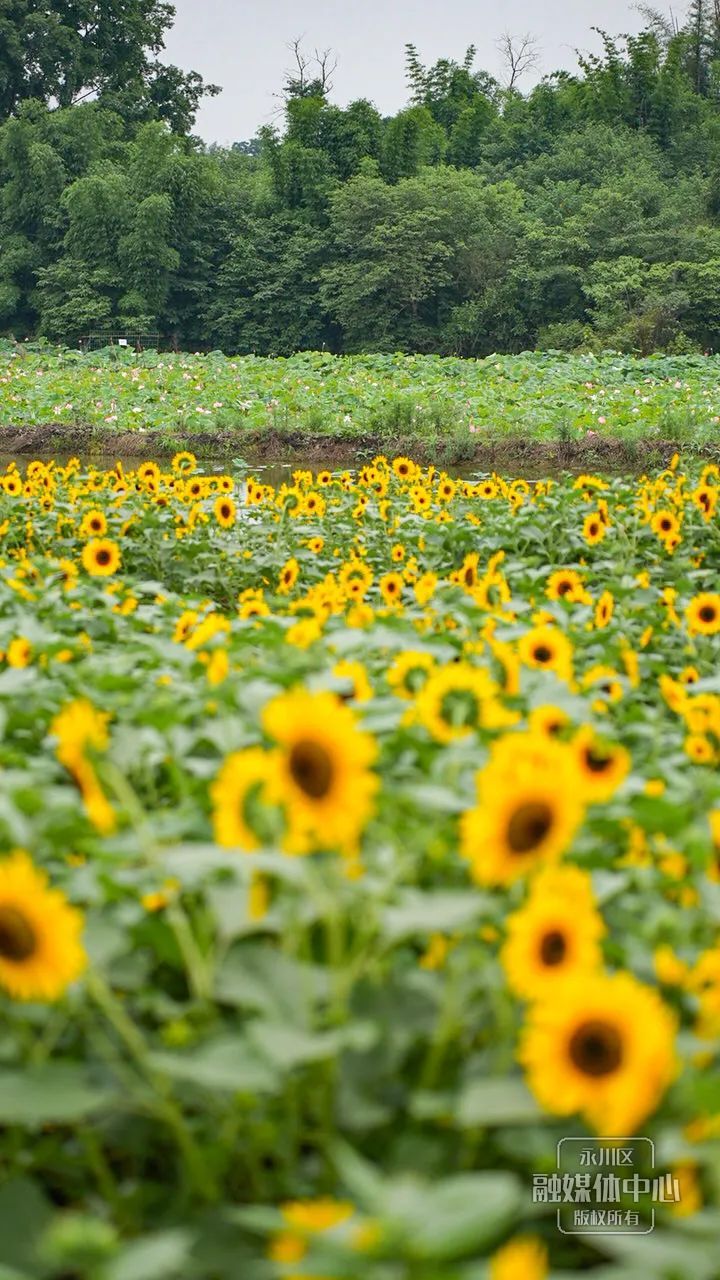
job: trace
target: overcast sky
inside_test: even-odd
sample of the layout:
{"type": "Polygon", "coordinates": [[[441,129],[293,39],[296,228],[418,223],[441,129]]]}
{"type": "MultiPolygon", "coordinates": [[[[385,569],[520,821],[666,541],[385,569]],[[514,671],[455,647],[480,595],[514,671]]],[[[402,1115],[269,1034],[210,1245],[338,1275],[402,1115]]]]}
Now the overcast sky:
{"type": "Polygon", "coordinates": [[[404,75],[404,44],[414,42],[425,65],[441,57],[461,58],[470,42],[478,47],[477,65],[499,76],[502,64],[495,42],[504,30],[518,36],[530,30],[539,41],[541,61],[538,71],[524,82],[525,88],[547,71],[576,67],[575,49],[597,49],[600,41],[590,27],[596,23],[613,34],[639,30],[643,22],[628,0],[502,0],[497,4],[473,0],[174,0],[178,18],[166,41],[166,58],[186,69],[196,69],[207,80],[224,86],[220,96],[207,102],[198,115],[196,131],[208,141],[227,143],[252,137],[260,126],[271,121],[278,105],[272,94],[278,91],[291,58],[286,43],[303,34],[306,49],[332,47],[338,59],[332,99],[341,106],[358,97],[369,97],[383,114],[393,113],[406,102],[404,75]]]}

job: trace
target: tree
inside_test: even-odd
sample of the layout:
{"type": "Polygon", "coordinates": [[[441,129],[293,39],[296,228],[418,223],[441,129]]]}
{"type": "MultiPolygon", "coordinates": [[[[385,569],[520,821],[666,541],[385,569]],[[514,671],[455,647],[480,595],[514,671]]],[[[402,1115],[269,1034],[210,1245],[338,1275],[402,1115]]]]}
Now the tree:
{"type": "Polygon", "coordinates": [[[506,81],[505,86],[508,92],[512,92],[524,74],[538,66],[540,58],[539,48],[534,37],[528,33],[517,39],[512,36],[509,32],[505,31],[497,42],[497,46],[501,54],[506,70],[506,81]]]}
{"type": "Polygon", "coordinates": [[[122,106],[140,116],[168,120],[176,130],[191,126],[202,96],[219,92],[217,86],[205,85],[198,74],[160,63],[158,55],[164,47],[163,36],[174,20],[175,8],[164,0],[49,0],[41,5],[35,0],[0,0],[0,119],[7,117],[27,98],[67,107],[92,97],[115,107],[122,106]]]}

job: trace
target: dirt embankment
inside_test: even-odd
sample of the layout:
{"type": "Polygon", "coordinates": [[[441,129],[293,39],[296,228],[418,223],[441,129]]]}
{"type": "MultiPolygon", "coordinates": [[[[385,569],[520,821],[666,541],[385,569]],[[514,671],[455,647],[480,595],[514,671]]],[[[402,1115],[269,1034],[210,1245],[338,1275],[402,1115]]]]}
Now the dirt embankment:
{"type": "MultiPolygon", "coordinates": [[[[431,441],[414,438],[388,438],[370,434],[353,437],[312,436],[302,431],[199,431],[169,435],[159,432],[132,432],[94,429],[90,424],[66,426],[50,423],[24,427],[0,428],[0,455],[49,457],[55,454],[79,454],[84,458],[116,456],[125,459],[171,456],[176,450],[190,449],[199,457],[218,460],[241,457],[251,465],[279,463],[333,467],[357,464],[382,452],[391,457],[402,453],[424,464],[455,466],[483,471],[497,468],[547,470],[604,468],[614,470],[664,466],[676,452],[687,450],[687,445],[667,440],[623,440],[598,434],[575,440],[533,440],[515,434],[470,438],[439,438],[431,441]]],[[[697,450],[704,458],[720,460],[720,446],[697,450]]]]}

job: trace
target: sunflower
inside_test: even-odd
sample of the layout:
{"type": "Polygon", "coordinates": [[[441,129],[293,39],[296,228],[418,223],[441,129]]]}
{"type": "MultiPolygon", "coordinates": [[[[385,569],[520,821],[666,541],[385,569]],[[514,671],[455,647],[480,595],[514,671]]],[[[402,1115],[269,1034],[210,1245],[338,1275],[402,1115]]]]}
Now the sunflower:
{"type": "Polygon", "coordinates": [[[488,1269],[488,1280],[545,1280],[549,1273],[547,1248],[541,1239],[535,1236],[517,1236],[504,1245],[490,1257],[488,1269]]]}
{"type": "Polygon", "coordinates": [[[692,493],[692,499],[695,504],[701,511],[705,521],[711,520],[715,513],[720,495],[720,489],[710,485],[702,484],[692,493]]]}
{"type": "Polygon", "coordinates": [[[300,569],[297,559],[294,557],[290,557],[283,566],[280,571],[278,582],[277,590],[279,594],[288,594],[294,586],[298,578],[300,569]]]}
{"type": "Polygon", "coordinates": [[[151,461],[147,461],[140,464],[136,473],[139,480],[144,484],[151,483],[156,485],[160,479],[160,469],[157,463],[151,461]]]}
{"type": "Polygon", "coordinates": [[[46,875],[34,867],[26,852],[17,851],[0,863],[0,984],[13,998],[23,1000],[56,1000],[68,985],[79,977],[87,964],[80,938],[83,923],[81,914],[68,904],[61,892],[49,887],[46,875]]]}
{"type": "Polygon", "coordinates": [[[392,469],[396,477],[401,480],[413,479],[417,476],[419,469],[416,464],[406,457],[400,456],[395,458],[392,464],[392,469]]]}
{"type": "Polygon", "coordinates": [[[519,1052],[531,1088],[541,1105],[552,1114],[567,1115],[580,1111],[600,1134],[619,1137],[634,1133],[656,1108],[677,1070],[674,1044],[676,1021],[655,990],[643,985],[627,972],[610,975],[581,973],[568,978],[549,998],[532,1005],[519,1052]]]}
{"type": "Polygon", "coordinates": [[[98,711],[88,699],[76,699],[66,704],[53,720],[50,727],[51,734],[58,740],[56,750],[57,758],[66,768],[73,769],[79,759],[83,757],[88,747],[98,751],[104,751],[108,745],[108,713],[98,711]]]}
{"type": "Polygon", "coordinates": [[[596,695],[592,705],[594,710],[602,712],[606,710],[608,705],[622,700],[624,690],[617,671],[612,667],[601,664],[595,664],[585,671],[581,681],[582,689],[596,695]]]}
{"type": "Polygon", "coordinates": [[[396,696],[407,699],[412,699],[424,685],[435,664],[435,657],[428,652],[408,650],[399,654],[387,672],[387,681],[396,696]]]}
{"type": "Polygon", "coordinates": [[[355,713],[330,691],[312,693],[300,687],[274,698],[264,709],[262,719],[264,730],[279,746],[276,768],[268,790],[270,797],[285,805],[289,824],[287,846],[289,851],[303,853],[315,847],[338,848],[347,853],[355,853],[364,827],[372,813],[379,780],[370,769],[378,753],[374,737],[358,728],[355,713]]]}
{"type": "Polygon", "coordinates": [[[541,625],[525,633],[518,642],[518,654],[523,664],[536,669],[553,671],[560,679],[569,680],[572,675],[572,666],[573,648],[570,641],[559,628],[551,625],[541,625]]]}
{"type": "Polygon", "coordinates": [[[248,813],[248,807],[251,800],[263,796],[263,791],[271,773],[271,759],[267,752],[258,746],[228,755],[210,791],[213,808],[213,824],[216,843],[224,847],[238,849],[248,852],[259,847],[260,839],[253,829],[248,813]]]}
{"type": "Polygon", "coordinates": [[[553,737],[559,736],[570,722],[568,714],[562,709],[552,704],[544,704],[535,708],[528,717],[528,726],[530,730],[553,737]]]}
{"type": "Polygon", "coordinates": [[[235,521],[236,511],[235,503],[231,497],[223,495],[217,498],[213,508],[216,520],[221,527],[226,529],[232,527],[235,521]]]}
{"type": "Polygon", "coordinates": [[[366,667],[359,661],[341,660],[333,668],[333,675],[338,679],[350,682],[351,688],[350,693],[344,696],[357,702],[369,701],[374,694],[368,676],[366,667]]]}
{"type": "Polygon", "coordinates": [[[22,481],[18,473],[12,472],[2,478],[2,483],[5,493],[11,496],[18,496],[22,493],[23,487],[22,481]]]}
{"type": "Polygon", "coordinates": [[[103,512],[99,509],[95,508],[85,514],[80,526],[80,536],[85,538],[92,537],[103,537],[107,530],[107,521],[103,512]]]}
{"type": "Polygon", "coordinates": [[[660,510],[652,516],[650,524],[652,531],[663,541],[676,538],[679,533],[680,527],[680,522],[678,518],[672,511],[664,510],[660,510]]]}
{"type": "Polygon", "coordinates": [[[720,593],[704,592],[694,597],[688,605],[685,611],[688,622],[688,629],[691,634],[695,633],[707,636],[716,635],[720,630],[720,593]]]}
{"type": "Polygon", "coordinates": [[[466,555],[460,568],[450,575],[450,581],[465,588],[466,590],[471,591],[476,587],[479,579],[479,553],[473,552],[466,555]]]}
{"type": "Polygon", "coordinates": [[[171,466],[173,471],[177,474],[182,475],[187,475],[195,470],[197,465],[196,459],[194,454],[188,451],[183,450],[176,453],[171,460],[171,466]]]}
{"type": "Polygon", "coordinates": [[[116,543],[109,539],[92,539],[87,542],[82,551],[82,565],[91,576],[108,576],[114,574],[120,566],[120,551],[116,543]]]}
{"type": "Polygon", "coordinates": [[[444,744],[475,732],[482,727],[492,728],[512,724],[517,717],[505,709],[498,700],[499,688],[487,671],[464,662],[457,662],[433,669],[416,697],[417,717],[435,739],[444,744]]]}
{"type": "Polygon", "coordinates": [[[457,487],[456,483],[445,474],[440,479],[438,484],[437,493],[438,499],[442,502],[450,502],[455,495],[457,487]]]}
{"type": "Polygon", "coordinates": [[[32,647],[29,641],[26,637],[19,636],[14,638],[9,644],[6,655],[6,660],[9,667],[16,668],[24,668],[28,666],[32,659],[32,647]]]}
{"type": "Polygon", "coordinates": [[[582,578],[576,571],[568,569],[555,570],[549,577],[546,586],[546,595],[548,599],[553,600],[565,599],[571,602],[582,600],[586,594],[583,585],[582,578]]]}
{"type": "MultiPolygon", "coordinates": [[[[282,1266],[302,1263],[308,1253],[313,1237],[327,1233],[347,1222],[355,1212],[353,1204],[329,1199],[320,1199],[312,1201],[297,1201],[284,1204],[280,1210],[285,1226],[271,1238],[268,1255],[271,1261],[282,1266]]],[[[288,1274],[283,1270],[286,1280],[303,1280],[299,1273],[288,1274]]],[[[305,1271],[306,1280],[314,1279],[305,1271]]],[[[316,1275],[314,1280],[324,1280],[316,1275]]]]}
{"type": "Polygon", "coordinates": [[[403,587],[403,580],[401,575],[396,572],[389,572],[381,577],[379,583],[379,587],[386,604],[390,606],[398,604],[401,600],[403,587]]]}
{"type": "Polygon", "coordinates": [[[602,918],[596,909],[589,875],[576,867],[546,867],[533,880],[527,905],[509,916],[507,923],[507,938],[500,957],[511,988],[520,998],[533,999],[547,995],[572,973],[597,969],[601,960],[599,941],[605,930],[602,918]]]}
{"type": "Polygon", "coordinates": [[[473,879],[486,885],[509,883],[541,863],[557,861],[570,844],[584,816],[584,801],[575,757],[569,746],[546,737],[531,733],[505,735],[493,745],[490,761],[476,776],[478,806],[462,815],[460,829],[462,854],[470,862],[473,879]]]}
{"type": "Polygon", "coordinates": [[[607,530],[606,526],[601,517],[600,513],[597,512],[588,514],[585,518],[583,525],[583,536],[586,542],[590,545],[596,545],[605,537],[607,530]]]}
{"type": "Polygon", "coordinates": [[[698,733],[688,734],[685,740],[684,747],[686,753],[693,762],[699,764],[711,764],[715,762],[716,754],[710,739],[703,734],[698,733]]]}
{"type": "Polygon", "coordinates": [[[576,735],[571,745],[576,755],[579,773],[586,799],[590,804],[609,800],[624,780],[631,768],[631,758],[628,751],[620,744],[611,744],[598,740],[590,726],[585,726],[576,735]]]}
{"type": "Polygon", "coordinates": [[[605,590],[601,595],[597,603],[594,614],[594,620],[596,628],[603,629],[608,625],[612,618],[614,610],[614,599],[613,595],[609,590],[605,590]]]}
{"type": "Polygon", "coordinates": [[[347,595],[354,599],[361,599],[366,593],[372,583],[373,575],[371,568],[361,558],[353,557],[341,566],[338,577],[340,585],[347,595]]]}

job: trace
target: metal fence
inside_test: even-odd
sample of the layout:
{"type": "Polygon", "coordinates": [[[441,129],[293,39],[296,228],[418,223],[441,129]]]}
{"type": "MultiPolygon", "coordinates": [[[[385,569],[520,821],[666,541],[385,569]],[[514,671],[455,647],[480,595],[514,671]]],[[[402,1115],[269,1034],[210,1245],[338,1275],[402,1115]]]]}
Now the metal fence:
{"type": "Polygon", "coordinates": [[[82,350],[87,352],[99,350],[108,347],[115,347],[136,352],[141,352],[148,349],[160,350],[160,333],[144,333],[128,331],[118,332],[105,332],[99,331],[82,336],[79,340],[79,345],[82,350]]]}

